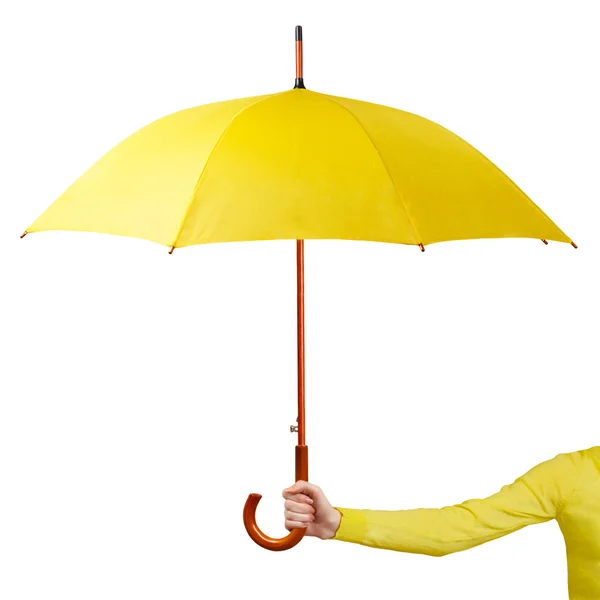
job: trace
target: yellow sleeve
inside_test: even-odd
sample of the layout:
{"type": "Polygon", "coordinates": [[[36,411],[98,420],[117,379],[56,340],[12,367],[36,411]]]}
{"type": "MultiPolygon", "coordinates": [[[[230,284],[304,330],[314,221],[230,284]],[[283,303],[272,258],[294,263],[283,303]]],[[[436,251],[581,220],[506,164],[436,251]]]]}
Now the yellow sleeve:
{"type": "Polygon", "coordinates": [[[510,484],[502,487],[500,491],[484,499],[471,499],[456,505],[439,508],[426,508],[393,511],[389,510],[352,509],[335,507],[342,515],[340,524],[333,539],[397,551],[440,556],[468,549],[508,534],[529,525],[548,521],[559,516],[567,506],[577,487],[584,450],[559,455],[536,466],[510,484]]]}

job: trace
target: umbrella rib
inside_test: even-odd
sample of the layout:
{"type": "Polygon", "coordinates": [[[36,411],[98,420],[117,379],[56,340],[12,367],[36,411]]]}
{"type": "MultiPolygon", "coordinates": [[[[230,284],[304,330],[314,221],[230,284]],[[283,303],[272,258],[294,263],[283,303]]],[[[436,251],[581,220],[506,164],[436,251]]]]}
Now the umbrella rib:
{"type": "Polygon", "coordinates": [[[203,176],[212,157],[225,135],[233,124],[237,117],[255,105],[279,95],[287,92],[285,91],[271,94],[260,98],[240,109],[230,120],[224,128],[210,152],[198,177],[178,230],[174,240],[171,246],[171,253],[176,246],[188,216],[191,206],[193,203],[202,180],[203,176]]]}
{"type": "Polygon", "coordinates": [[[348,108],[328,95],[320,94],[319,95],[340,107],[351,115],[367,137],[385,169],[388,176],[400,201],[401,201],[418,242],[416,245],[420,246],[423,251],[423,241],[417,229],[414,221],[411,215],[406,202],[403,196],[397,186],[392,176],[390,171],[382,157],[374,141],[364,126],[355,114],[348,108]]]}

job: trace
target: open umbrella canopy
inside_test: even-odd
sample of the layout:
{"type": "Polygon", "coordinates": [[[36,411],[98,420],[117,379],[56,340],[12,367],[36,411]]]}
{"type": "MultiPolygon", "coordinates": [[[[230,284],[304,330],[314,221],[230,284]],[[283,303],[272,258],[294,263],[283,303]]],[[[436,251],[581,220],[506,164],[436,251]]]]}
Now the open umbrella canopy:
{"type": "Polygon", "coordinates": [[[297,88],[284,92],[215,103],[179,111],[151,123],[118,144],[88,170],[27,229],[27,233],[45,230],[91,231],[145,238],[173,248],[215,242],[285,239],[348,239],[423,245],[442,241],[475,238],[521,237],[572,242],[500,169],[465,141],[443,127],[417,115],[389,107],[297,88]]]}

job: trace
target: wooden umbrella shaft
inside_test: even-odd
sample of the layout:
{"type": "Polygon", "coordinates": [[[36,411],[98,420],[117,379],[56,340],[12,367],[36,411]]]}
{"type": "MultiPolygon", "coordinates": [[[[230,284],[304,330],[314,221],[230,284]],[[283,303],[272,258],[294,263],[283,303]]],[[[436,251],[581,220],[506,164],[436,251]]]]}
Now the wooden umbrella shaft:
{"type": "Polygon", "coordinates": [[[304,333],[304,240],[297,240],[297,335],[298,357],[298,444],[296,448],[296,480],[308,481],[308,449],[305,443],[305,349],[304,342],[305,338],[304,333]]]}
{"type": "MultiPolygon", "coordinates": [[[[308,448],[305,443],[305,358],[304,335],[304,240],[297,240],[297,332],[298,354],[298,442],[296,447],[295,464],[296,481],[300,480],[308,481],[308,448]]],[[[304,89],[303,76],[302,27],[297,25],[295,33],[296,49],[296,75],[295,88],[304,89]]]]}
{"type": "Polygon", "coordinates": [[[296,78],[300,79],[303,78],[303,59],[302,44],[301,33],[300,38],[296,40],[296,78]]]}
{"type": "Polygon", "coordinates": [[[304,335],[304,244],[303,240],[297,240],[297,334],[298,356],[298,444],[305,445],[305,417],[304,413],[305,407],[305,358],[304,335]]]}

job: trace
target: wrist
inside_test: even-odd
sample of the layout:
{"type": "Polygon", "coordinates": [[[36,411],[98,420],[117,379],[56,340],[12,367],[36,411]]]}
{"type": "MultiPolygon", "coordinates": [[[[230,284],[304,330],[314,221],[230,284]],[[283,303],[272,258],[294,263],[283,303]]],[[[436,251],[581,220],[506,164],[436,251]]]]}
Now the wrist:
{"type": "Polygon", "coordinates": [[[341,522],[342,514],[338,510],[334,508],[330,519],[324,536],[323,535],[323,539],[330,539],[334,537],[336,533],[339,528],[341,522]]]}

